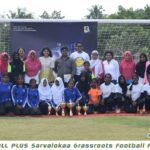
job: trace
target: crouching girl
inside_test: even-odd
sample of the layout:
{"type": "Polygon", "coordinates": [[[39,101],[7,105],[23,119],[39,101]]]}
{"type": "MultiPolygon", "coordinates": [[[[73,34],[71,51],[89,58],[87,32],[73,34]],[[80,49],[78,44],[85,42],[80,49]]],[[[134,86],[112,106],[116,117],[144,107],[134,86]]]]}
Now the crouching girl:
{"type": "Polygon", "coordinates": [[[73,105],[72,112],[73,110],[73,114],[76,114],[76,107],[79,103],[80,99],[82,98],[80,93],[78,89],[75,87],[74,86],[74,80],[71,79],[70,81],[69,79],[68,86],[64,91],[64,98],[66,105],[67,103],[66,107],[67,105],[66,109],[66,113],[69,113],[70,107],[70,105],[73,105]]]}
{"type": "Polygon", "coordinates": [[[43,78],[40,83],[38,87],[39,95],[39,101],[40,99],[39,106],[41,114],[46,115],[51,113],[51,106],[52,96],[51,89],[48,82],[48,79],[44,78],[43,78]]]}

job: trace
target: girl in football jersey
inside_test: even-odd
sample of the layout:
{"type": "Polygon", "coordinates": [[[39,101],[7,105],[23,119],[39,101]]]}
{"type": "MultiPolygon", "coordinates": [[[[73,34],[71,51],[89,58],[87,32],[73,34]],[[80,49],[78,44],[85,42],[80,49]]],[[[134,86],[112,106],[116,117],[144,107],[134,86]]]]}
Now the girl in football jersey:
{"type": "Polygon", "coordinates": [[[111,74],[107,73],[109,74],[105,74],[104,78],[104,82],[105,83],[101,84],[100,88],[102,93],[101,109],[102,112],[106,112],[106,110],[111,111],[114,109],[114,101],[115,85],[110,81],[112,81],[112,77],[111,74]]]}
{"type": "Polygon", "coordinates": [[[143,94],[142,95],[143,91],[143,86],[140,82],[139,84],[139,78],[137,74],[134,74],[132,77],[133,83],[128,86],[128,90],[127,92],[128,98],[130,98],[129,104],[127,110],[125,111],[133,113],[137,112],[137,111],[138,106],[140,111],[141,109],[142,111],[144,103],[143,94]]]}

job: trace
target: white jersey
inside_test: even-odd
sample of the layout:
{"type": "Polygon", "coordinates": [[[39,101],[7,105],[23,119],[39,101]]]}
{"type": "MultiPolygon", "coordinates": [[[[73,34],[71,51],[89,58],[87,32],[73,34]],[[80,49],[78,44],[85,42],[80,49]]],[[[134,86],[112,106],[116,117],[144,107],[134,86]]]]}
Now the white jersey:
{"type": "Polygon", "coordinates": [[[108,85],[107,86],[104,82],[100,87],[102,94],[103,99],[108,97],[112,94],[110,93],[115,93],[115,85],[112,83],[111,83],[108,85]]]}
{"type": "Polygon", "coordinates": [[[128,93],[130,93],[132,101],[136,101],[141,95],[142,92],[143,94],[143,85],[140,83],[136,84],[138,85],[133,85],[131,84],[130,86],[129,84],[128,89],[128,93]],[[131,86],[131,85],[133,86],[132,87],[132,91],[129,90],[131,86]]]}
{"type": "Polygon", "coordinates": [[[118,93],[123,94],[122,89],[119,84],[116,84],[115,87],[115,93],[118,93]]]}
{"type": "Polygon", "coordinates": [[[144,85],[143,90],[144,92],[148,92],[147,93],[150,97],[150,84],[148,83],[144,85]]]}

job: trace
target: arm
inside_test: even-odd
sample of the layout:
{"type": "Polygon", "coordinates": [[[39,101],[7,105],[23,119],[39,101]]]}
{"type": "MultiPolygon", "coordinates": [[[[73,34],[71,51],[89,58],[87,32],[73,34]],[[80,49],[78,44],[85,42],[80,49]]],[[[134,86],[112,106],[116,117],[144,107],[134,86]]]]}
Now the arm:
{"type": "Polygon", "coordinates": [[[25,86],[25,92],[23,97],[23,101],[22,106],[24,108],[27,102],[27,96],[28,96],[27,92],[28,94],[27,89],[25,86]]]}
{"type": "Polygon", "coordinates": [[[64,99],[65,103],[69,103],[69,100],[67,94],[67,89],[65,89],[64,92],[64,99]]]}
{"type": "Polygon", "coordinates": [[[76,69],[75,63],[73,59],[72,60],[72,64],[71,65],[72,71],[72,75],[75,75],[76,69]]]}
{"type": "Polygon", "coordinates": [[[16,85],[14,85],[11,90],[12,101],[13,101],[15,107],[16,103],[16,94],[15,93],[16,89],[16,85]]]}
{"type": "Polygon", "coordinates": [[[116,79],[118,82],[119,75],[120,77],[119,64],[117,60],[115,64],[116,72],[116,79]]]}
{"type": "Polygon", "coordinates": [[[58,72],[58,61],[56,60],[55,63],[54,70],[57,74],[58,72]]]}

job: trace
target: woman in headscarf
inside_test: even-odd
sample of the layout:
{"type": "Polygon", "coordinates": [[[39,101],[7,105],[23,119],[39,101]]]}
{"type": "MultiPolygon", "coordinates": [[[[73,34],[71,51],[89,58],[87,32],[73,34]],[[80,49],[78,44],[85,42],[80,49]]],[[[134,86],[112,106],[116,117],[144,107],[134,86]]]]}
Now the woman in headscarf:
{"type": "Polygon", "coordinates": [[[54,112],[55,110],[56,105],[58,107],[58,111],[60,115],[61,113],[61,104],[63,100],[64,102],[64,84],[61,78],[59,77],[58,76],[55,80],[55,81],[51,88],[52,96],[52,104],[51,102],[54,112]]]}
{"type": "Polygon", "coordinates": [[[145,53],[141,53],[140,56],[140,60],[136,65],[136,73],[139,77],[139,82],[143,84],[144,84],[144,75],[146,68],[147,57],[145,53]]]}
{"type": "Polygon", "coordinates": [[[122,57],[122,59],[120,65],[120,73],[125,77],[127,84],[131,84],[132,82],[132,77],[135,72],[135,61],[133,59],[132,53],[129,51],[125,51],[122,57]]]}
{"type": "Polygon", "coordinates": [[[6,52],[2,52],[0,55],[0,70],[1,74],[7,73],[8,71],[9,57],[8,53],[6,52]]]}
{"type": "Polygon", "coordinates": [[[59,77],[58,76],[55,80],[55,82],[52,86],[51,88],[52,94],[52,99],[55,105],[56,106],[60,106],[62,101],[64,100],[64,84],[61,78],[59,77]]]}
{"type": "Polygon", "coordinates": [[[48,82],[48,79],[44,78],[43,78],[40,83],[38,87],[39,95],[40,102],[39,103],[39,107],[42,114],[46,114],[50,113],[49,111],[49,107],[51,107],[52,95],[51,89],[48,82]]]}
{"type": "Polygon", "coordinates": [[[81,94],[82,98],[79,102],[81,106],[85,106],[83,105],[88,104],[88,98],[89,100],[88,93],[90,89],[90,84],[87,77],[85,73],[83,73],[85,72],[81,73],[79,81],[76,83],[76,87],[77,87],[81,94]]]}
{"type": "Polygon", "coordinates": [[[25,83],[28,84],[29,84],[31,77],[33,80],[33,78],[35,79],[37,84],[39,83],[39,75],[41,67],[41,63],[36,54],[36,51],[34,50],[30,50],[28,54],[27,58],[25,62],[26,73],[25,76],[25,83]]]}
{"type": "Polygon", "coordinates": [[[144,83],[149,83],[147,77],[150,73],[150,53],[149,51],[148,58],[149,59],[146,63],[146,67],[144,77],[144,83]]]}
{"type": "Polygon", "coordinates": [[[97,77],[99,84],[100,82],[103,78],[104,74],[104,67],[102,62],[99,58],[99,54],[97,50],[93,50],[91,54],[90,67],[91,70],[95,77],[96,79],[97,77]]]}
{"type": "Polygon", "coordinates": [[[20,74],[24,75],[25,71],[25,66],[24,62],[20,60],[19,53],[18,52],[14,52],[13,55],[12,60],[9,64],[8,68],[8,72],[10,76],[10,81],[15,84],[16,84],[16,79],[19,74],[20,74]]]}

